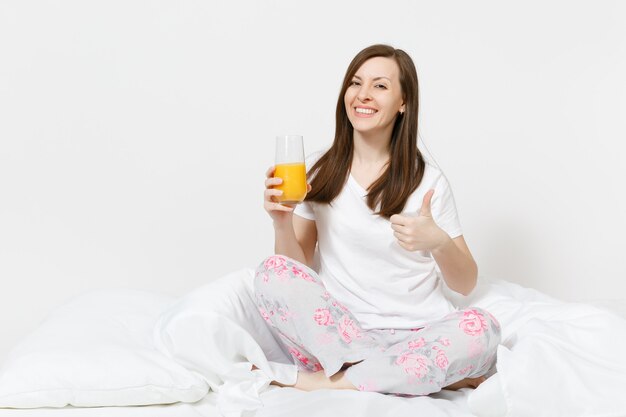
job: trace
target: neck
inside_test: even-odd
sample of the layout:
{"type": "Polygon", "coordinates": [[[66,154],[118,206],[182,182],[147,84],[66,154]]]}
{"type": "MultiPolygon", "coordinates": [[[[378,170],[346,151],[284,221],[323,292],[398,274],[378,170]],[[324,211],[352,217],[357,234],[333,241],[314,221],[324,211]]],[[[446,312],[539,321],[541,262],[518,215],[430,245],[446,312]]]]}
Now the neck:
{"type": "Polygon", "coordinates": [[[353,135],[353,140],[354,146],[353,161],[357,161],[361,163],[374,164],[385,162],[389,159],[389,150],[391,139],[391,135],[372,134],[368,135],[354,130],[353,135]]]}

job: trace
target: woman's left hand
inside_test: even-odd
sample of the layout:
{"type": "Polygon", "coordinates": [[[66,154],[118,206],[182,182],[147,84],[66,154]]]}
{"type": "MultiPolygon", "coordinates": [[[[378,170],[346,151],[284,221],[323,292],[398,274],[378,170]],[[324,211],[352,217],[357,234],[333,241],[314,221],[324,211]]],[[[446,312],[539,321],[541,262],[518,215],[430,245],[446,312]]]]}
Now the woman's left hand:
{"type": "Polygon", "coordinates": [[[432,251],[445,244],[450,239],[446,232],[435,224],[431,211],[431,200],[435,190],[430,189],[424,197],[422,206],[416,215],[396,214],[390,217],[391,226],[394,231],[394,235],[397,239],[400,246],[409,251],[432,251]]]}

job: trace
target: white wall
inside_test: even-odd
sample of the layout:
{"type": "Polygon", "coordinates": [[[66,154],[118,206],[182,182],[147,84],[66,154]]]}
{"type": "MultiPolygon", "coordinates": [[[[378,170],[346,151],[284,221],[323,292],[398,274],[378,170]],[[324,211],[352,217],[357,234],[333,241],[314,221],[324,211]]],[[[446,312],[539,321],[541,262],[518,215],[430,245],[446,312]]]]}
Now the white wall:
{"type": "Polygon", "coordinates": [[[421,136],[453,185],[466,237],[485,277],[515,281],[566,299],[626,298],[624,255],[626,194],[620,180],[626,177],[622,156],[626,134],[626,8],[621,1],[434,2],[430,1],[322,1],[310,2],[243,0],[225,2],[121,0],[103,2],[2,0],[0,12],[0,362],[12,344],[29,332],[54,307],[85,290],[109,287],[131,287],[178,295],[235,269],[254,265],[272,251],[272,227],[262,207],[262,176],[272,161],[273,137],[280,133],[303,133],[308,152],[327,146],[332,139],[336,97],[345,68],[355,53],[371,43],[391,43],[413,55],[421,82],[421,136]]]}

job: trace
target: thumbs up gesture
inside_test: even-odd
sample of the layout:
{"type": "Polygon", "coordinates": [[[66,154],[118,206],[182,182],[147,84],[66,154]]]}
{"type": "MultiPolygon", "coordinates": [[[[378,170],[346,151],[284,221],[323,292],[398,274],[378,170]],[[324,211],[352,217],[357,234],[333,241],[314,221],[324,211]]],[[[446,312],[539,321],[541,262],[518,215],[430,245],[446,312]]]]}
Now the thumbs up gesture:
{"type": "Polygon", "coordinates": [[[443,245],[450,238],[445,231],[436,225],[433,219],[431,211],[431,200],[435,190],[431,189],[425,194],[422,205],[417,215],[405,214],[396,214],[390,217],[391,226],[394,231],[394,235],[402,247],[409,251],[431,251],[443,245]]]}

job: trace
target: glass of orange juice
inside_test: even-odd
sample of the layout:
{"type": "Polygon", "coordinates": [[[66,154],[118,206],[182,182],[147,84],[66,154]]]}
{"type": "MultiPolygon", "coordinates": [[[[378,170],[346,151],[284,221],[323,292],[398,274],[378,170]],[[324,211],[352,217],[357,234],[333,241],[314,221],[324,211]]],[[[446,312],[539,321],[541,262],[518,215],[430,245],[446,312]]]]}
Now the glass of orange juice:
{"type": "Polygon", "coordinates": [[[274,177],[278,177],[283,180],[282,184],[273,187],[283,191],[283,195],[275,197],[277,201],[283,204],[297,204],[303,201],[306,195],[307,189],[306,173],[303,142],[303,137],[299,135],[285,135],[276,137],[276,143],[275,166],[274,177]]]}

